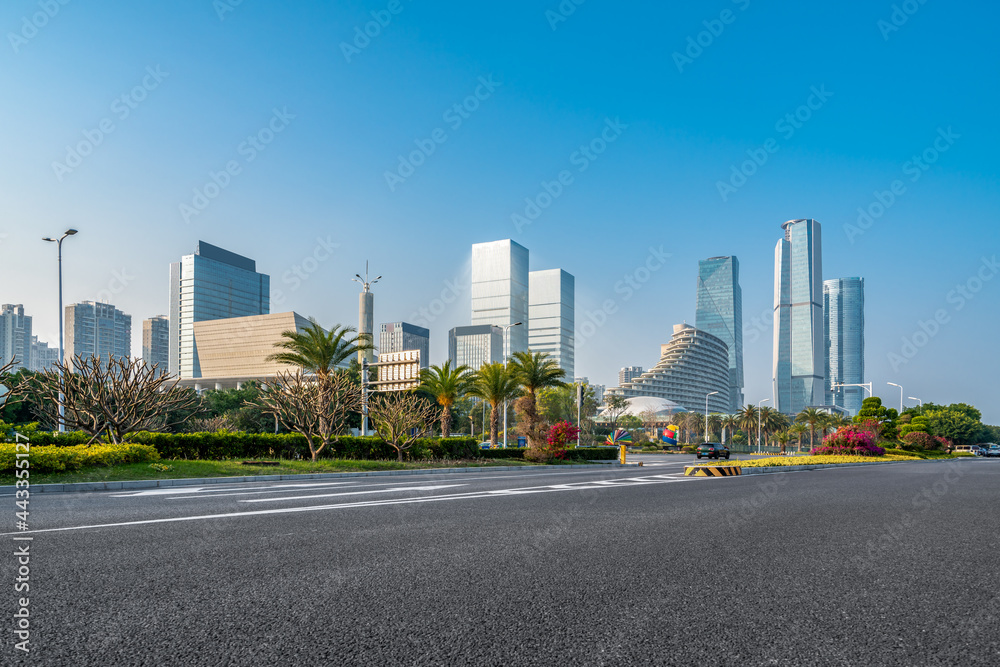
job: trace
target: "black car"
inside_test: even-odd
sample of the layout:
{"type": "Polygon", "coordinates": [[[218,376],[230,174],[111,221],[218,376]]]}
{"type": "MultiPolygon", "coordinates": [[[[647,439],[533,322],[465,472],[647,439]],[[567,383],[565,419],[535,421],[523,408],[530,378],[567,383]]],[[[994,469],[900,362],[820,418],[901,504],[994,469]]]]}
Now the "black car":
{"type": "Polygon", "coordinates": [[[696,455],[699,460],[704,456],[717,459],[721,458],[730,459],[730,451],[725,445],[717,443],[705,443],[698,446],[696,455]]]}

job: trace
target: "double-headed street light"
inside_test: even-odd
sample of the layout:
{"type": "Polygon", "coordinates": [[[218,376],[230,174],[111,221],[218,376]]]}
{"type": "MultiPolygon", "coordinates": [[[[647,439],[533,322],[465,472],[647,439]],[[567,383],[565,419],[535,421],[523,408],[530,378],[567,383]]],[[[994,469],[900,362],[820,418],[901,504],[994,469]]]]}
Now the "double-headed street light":
{"type": "MultiPolygon", "coordinates": [[[[511,327],[522,325],[522,322],[516,322],[511,324],[502,326],[504,333],[503,341],[504,345],[504,366],[506,371],[507,366],[508,354],[509,344],[508,346],[509,331],[511,327]]],[[[506,399],[504,402],[504,421],[503,425],[504,431],[503,444],[503,448],[507,448],[507,419],[508,405],[506,399]]]]}
{"type": "Polygon", "coordinates": [[[888,385],[897,387],[900,391],[900,404],[899,413],[902,414],[903,410],[903,389],[901,385],[891,382],[887,382],[888,385]]]}
{"type": "Polygon", "coordinates": [[[761,414],[761,407],[762,403],[770,401],[768,397],[758,402],[757,406],[758,416],[758,453],[762,453],[761,438],[761,423],[762,419],[761,414]]]}
{"type": "MultiPolygon", "coordinates": [[[[69,228],[58,239],[44,236],[43,241],[57,243],[58,253],[58,288],[59,344],[59,361],[61,365],[65,365],[64,356],[63,300],[62,261],[62,254],[61,249],[63,240],[78,233],[76,229],[69,228]]],[[[59,432],[65,432],[65,427],[63,422],[64,414],[64,404],[62,392],[59,393],[59,416],[60,416],[58,428],[59,432]]],[[[62,371],[60,366],[60,378],[62,375],[62,371]]]]}
{"type": "Polygon", "coordinates": [[[709,397],[716,394],[721,393],[718,391],[713,391],[706,395],[705,425],[705,436],[704,440],[707,444],[709,437],[708,439],[709,429],[709,397]]]}

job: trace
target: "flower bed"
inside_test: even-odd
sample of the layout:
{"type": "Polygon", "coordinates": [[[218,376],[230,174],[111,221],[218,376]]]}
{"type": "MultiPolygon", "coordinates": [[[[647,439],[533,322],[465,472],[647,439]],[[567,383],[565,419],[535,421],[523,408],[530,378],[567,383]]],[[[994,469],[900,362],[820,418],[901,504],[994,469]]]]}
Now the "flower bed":
{"type": "Polygon", "coordinates": [[[828,455],[818,456],[790,457],[772,457],[763,459],[747,460],[720,461],[701,464],[711,466],[738,466],[744,468],[767,467],[785,467],[807,465],[828,465],[850,463],[862,463],[908,461],[921,460],[920,457],[896,455],[887,455],[878,457],[870,456],[828,455]]]}

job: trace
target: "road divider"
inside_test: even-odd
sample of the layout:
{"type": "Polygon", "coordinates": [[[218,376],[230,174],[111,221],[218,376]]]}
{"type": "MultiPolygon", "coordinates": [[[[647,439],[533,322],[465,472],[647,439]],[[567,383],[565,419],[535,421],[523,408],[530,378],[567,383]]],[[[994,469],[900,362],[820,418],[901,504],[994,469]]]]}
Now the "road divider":
{"type": "Polygon", "coordinates": [[[684,476],[714,477],[735,476],[741,475],[741,467],[736,465],[732,466],[718,466],[697,465],[693,466],[686,466],[684,476]]]}

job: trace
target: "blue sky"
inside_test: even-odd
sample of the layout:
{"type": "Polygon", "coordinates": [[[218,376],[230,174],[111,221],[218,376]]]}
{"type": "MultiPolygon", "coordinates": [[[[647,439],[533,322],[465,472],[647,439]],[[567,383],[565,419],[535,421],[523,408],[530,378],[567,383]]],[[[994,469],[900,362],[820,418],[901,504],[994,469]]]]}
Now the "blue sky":
{"type": "Polygon", "coordinates": [[[770,397],[773,248],[785,219],[812,217],[823,223],[824,277],[865,276],[867,291],[867,376],[890,406],[900,399],[890,380],[924,401],[975,403],[992,423],[1000,422],[995,373],[1000,277],[992,259],[998,252],[997,99],[998,56],[992,31],[1000,10],[980,2],[850,2],[822,5],[720,0],[662,7],[640,2],[513,2],[484,4],[414,0],[294,4],[199,0],[97,7],[94,3],[10,1],[0,9],[0,119],[0,206],[0,301],[26,304],[41,338],[56,341],[55,248],[38,240],[73,225],[81,233],[65,244],[66,301],[106,298],[134,316],[134,352],[142,319],[167,310],[167,267],[202,239],[256,259],[282,297],[274,311],[292,309],[325,323],[356,323],[356,285],[349,280],[368,261],[384,278],[376,290],[376,322],[418,319],[421,307],[429,314],[434,362],[445,358],[447,329],[469,322],[467,274],[471,243],[511,237],[531,250],[532,269],[564,268],[577,277],[577,325],[597,320],[609,299],[614,311],[578,349],[577,373],[613,385],[619,366],[652,366],[674,323],[693,320],[697,260],[735,253],[743,271],[747,401],[770,397]],[[529,225],[512,222],[546,187],[558,193],[529,225]],[[654,252],[672,256],[648,276],[640,269],[654,252]],[[628,275],[646,279],[632,294],[614,287],[628,275]],[[423,146],[412,174],[398,164],[423,146]],[[859,207],[879,214],[857,227],[859,207]],[[741,166],[752,176],[729,180],[741,166]]]}

